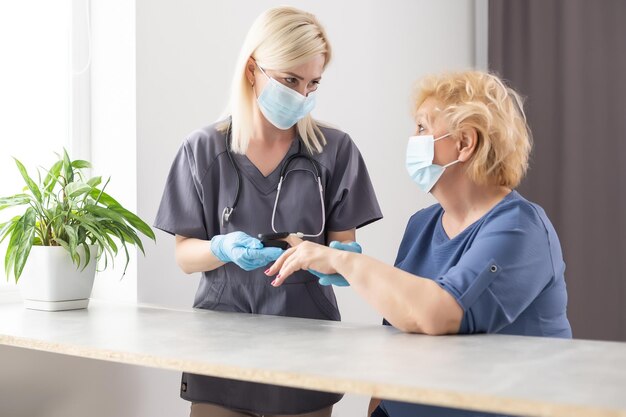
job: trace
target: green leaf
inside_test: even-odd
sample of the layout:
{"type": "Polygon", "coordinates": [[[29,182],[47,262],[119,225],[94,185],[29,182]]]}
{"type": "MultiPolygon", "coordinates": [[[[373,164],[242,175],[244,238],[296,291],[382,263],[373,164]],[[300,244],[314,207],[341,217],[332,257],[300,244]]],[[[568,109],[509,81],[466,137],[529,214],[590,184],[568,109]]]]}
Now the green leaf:
{"type": "Polygon", "coordinates": [[[4,223],[0,224],[0,243],[2,243],[6,238],[7,237],[11,235],[13,229],[16,225],[21,216],[15,216],[10,220],[4,223]]]}
{"type": "Polygon", "coordinates": [[[84,182],[76,181],[66,185],[65,190],[67,196],[71,198],[77,197],[90,191],[92,187],[84,182]]]}
{"type": "Polygon", "coordinates": [[[101,197],[99,201],[109,209],[112,210],[123,217],[126,222],[127,222],[146,236],[155,242],[156,237],[153,231],[148,224],[146,224],[143,220],[133,213],[123,207],[122,205],[109,195],[103,191],[94,189],[89,194],[95,199],[101,197]]]}
{"type": "Polygon", "coordinates": [[[118,248],[115,242],[110,236],[108,233],[106,233],[103,235],[108,245],[111,249],[115,256],[117,256],[118,252],[118,248]]]}
{"type": "Polygon", "coordinates": [[[63,165],[63,160],[59,160],[54,163],[48,172],[44,180],[44,188],[46,192],[51,193],[54,187],[58,181],[60,172],[63,165]]]}
{"type": "MultiPolygon", "coordinates": [[[[104,227],[104,223],[98,221],[90,214],[86,214],[82,216],[78,216],[74,214],[69,215],[79,226],[79,231],[84,231],[86,237],[89,236],[93,242],[98,242],[98,246],[109,253],[113,256],[117,254],[117,247],[114,241],[111,240],[107,233],[107,229],[104,227]]],[[[80,234],[84,232],[79,232],[79,241],[81,241],[80,234]]]]}
{"type": "Polygon", "coordinates": [[[110,228],[111,232],[112,233],[117,237],[121,244],[124,250],[125,258],[125,263],[122,275],[122,278],[125,274],[130,261],[130,256],[126,242],[128,242],[132,243],[132,241],[125,236],[125,234],[119,229],[110,228]]]}
{"type": "Polygon", "coordinates": [[[62,247],[69,253],[70,253],[70,248],[68,242],[63,239],[57,237],[54,240],[58,245],[62,247]]]}
{"type": "Polygon", "coordinates": [[[122,241],[122,245],[124,249],[125,253],[125,263],[122,275],[123,276],[125,275],[128,265],[129,265],[130,257],[128,249],[126,244],[123,239],[122,241]]]}
{"type": "Polygon", "coordinates": [[[136,229],[154,241],[156,240],[156,236],[150,226],[143,221],[143,220],[133,213],[126,209],[120,206],[111,206],[110,209],[123,216],[126,221],[136,229]]]}
{"type": "Polygon", "coordinates": [[[36,199],[41,203],[41,193],[36,183],[31,179],[26,170],[23,164],[15,158],[14,159],[19,171],[26,183],[28,188],[36,199]]]}
{"type": "MultiPolygon", "coordinates": [[[[8,280],[9,277],[13,268],[12,268],[14,264],[17,253],[17,242],[19,242],[23,233],[23,227],[20,226],[23,224],[23,219],[25,215],[21,215],[18,219],[12,229],[5,256],[5,261],[4,265],[5,269],[5,274],[8,280]]],[[[17,283],[17,277],[16,280],[17,283]]]]}
{"type": "Polygon", "coordinates": [[[10,207],[14,207],[22,205],[27,204],[31,201],[31,197],[27,194],[17,194],[12,196],[0,198],[0,210],[10,207]]]}
{"type": "Polygon", "coordinates": [[[126,253],[126,260],[125,269],[128,264],[129,259],[126,242],[130,243],[138,247],[141,252],[145,254],[142,242],[135,232],[132,227],[127,225],[123,223],[117,222],[113,220],[103,221],[102,224],[110,233],[118,238],[123,246],[126,253]]]}
{"type": "Polygon", "coordinates": [[[94,188],[98,186],[101,183],[102,179],[100,176],[90,178],[87,182],[87,184],[94,188]]]}
{"type": "Polygon", "coordinates": [[[85,261],[84,265],[81,270],[81,271],[85,269],[89,264],[91,260],[91,254],[89,246],[87,243],[83,243],[82,246],[85,252],[85,261]]]}
{"type": "Polygon", "coordinates": [[[86,230],[80,223],[76,225],[77,229],[78,239],[77,244],[79,245],[83,244],[86,240],[87,234],[86,230]]]}
{"type": "Polygon", "coordinates": [[[95,189],[94,189],[90,192],[90,196],[94,198],[97,201],[108,207],[114,205],[121,206],[117,201],[105,192],[101,190],[95,189]]]}
{"type": "MultiPolygon", "coordinates": [[[[114,256],[108,243],[103,237],[107,234],[103,233],[101,228],[98,226],[92,226],[86,223],[82,225],[91,233],[91,235],[95,238],[98,243],[100,248],[103,252],[105,251],[113,258],[114,256]]],[[[106,259],[106,253],[105,255],[105,261],[106,259]]]]}
{"type": "Polygon", "coordinates": [[[74,178],[73,171],[70,159],[66,149],[63,149],[63,170],[66,184],[70,183],[74,181],[74,178]]]}
{"type": "Polygon", "coordinates": [[[141,240],[132,228],[128,227],[126,227],[121,230],[126,241],[130,242],[136,245],[145,256],[145,250],[144,252],[143,244],[141,240]]]}
{"type": "Polygon", "coordinates": [[[121,215],[110,209],[105,207],[90,205],[85,206],[85,210],[95,215],[101,219],[108,220],[112,220],[121,224],[125,224],[125,219],[121,215]]]}
{"type": "Polygon", "coordinates": [[[22,233],[20,239],[17,243],[17,251],[14,262],[14,274],[16,281],[19,279],[31,250],[33,243],[35,234],[36,214],[35,210],[31,207],[29,207],[21,220],[22,233]]]}
{"type": "Polygon", "coordinates": [[[77,232],[75,228],[69,225],[65,225],[65,230],[69,240],[70,254],[74,260],[77,255],[76,250],[78,238],[77,232]]]}
{"type": "Polygon", "coordinates": [[[83,160],[75,160],[71,162],[71,166],[74,168],[79,169],[87,168],[91,168],[92,166],[90,162],[83,160]]]}

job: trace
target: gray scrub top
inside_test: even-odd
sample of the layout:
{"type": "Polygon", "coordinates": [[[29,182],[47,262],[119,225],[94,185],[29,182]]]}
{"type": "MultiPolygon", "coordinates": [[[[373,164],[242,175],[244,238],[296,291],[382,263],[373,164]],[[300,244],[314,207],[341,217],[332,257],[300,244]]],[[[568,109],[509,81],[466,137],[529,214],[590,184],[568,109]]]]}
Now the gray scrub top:
{"type": "MultiPolygon", "coordinates": [[[[220,220],[223,209],[234,204],[237,185],[237,175],[226,153],[225,135],[214,124],[194,132],[184,141],[172,164],[154,226],[168,233],[207,240],[218,234],[242,231],[252,236],[272,232],[271,219],[281,167],[289,156],[306,150],[299,137],[295,138],[287,154],[276,169],[265,177],[245,155],[231,154],[241,174],[239,201],[228,222],[221,228],[220,220]]],[[[316,277],[305,271],[298,272],[277,289],[269,284],[273,278],[264,275],[264,268],[246,272],[232,262],[211,271],[203,272],[193,307],[213,310],[332,320],[341,320],[332,286],[320,286],[316,277]]],[[[313,155],[321,170],[326,216],[325,234],[310,240],[326,245],[326,231],[346,231],[383,218],[365,165],[358,149],[347,134],[336,129],[321,127],[327,142],[321,153],[313,155]]],[[[190,374],[184,373],[181,387],[181,396],[188,401],[214,403],[230,408],[268,414],[300,414],[324,408],[339,401],[342,395],[190,374]]],[[[311,162],[304,158],[298,158],[291,162],[282,186],[275,222],[277,230],[315,234],[320,230],[322,222],[320,197],[311,162]]]]}

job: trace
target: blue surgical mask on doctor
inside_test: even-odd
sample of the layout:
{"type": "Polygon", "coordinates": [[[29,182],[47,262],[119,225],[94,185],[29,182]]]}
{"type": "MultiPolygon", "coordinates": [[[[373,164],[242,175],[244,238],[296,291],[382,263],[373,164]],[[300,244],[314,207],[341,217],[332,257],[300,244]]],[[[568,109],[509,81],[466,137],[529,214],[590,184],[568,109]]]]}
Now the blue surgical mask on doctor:
{"type": "Polygon", "coordinates": [[[460,160],[456,160],[442,166],[433,163],[434,155],[434,142],[449,137],[450,133],[436,138],[431,135],[421,135],[409,137],[406,154],[406,167],[409,174],[423,192],[428,194],[447,168],[460,160]]]}
{"type": "Polygon", "coordinates": [[[266,119],[276,127],[283,130],[289,129],[313,110],[316,101],[314,91],[305,96],[273,79],[267,75],[263,69],[259,67],[262,73],[268,78],[268,82],[263,89],[257,100],[260,109],[266,119]]]}

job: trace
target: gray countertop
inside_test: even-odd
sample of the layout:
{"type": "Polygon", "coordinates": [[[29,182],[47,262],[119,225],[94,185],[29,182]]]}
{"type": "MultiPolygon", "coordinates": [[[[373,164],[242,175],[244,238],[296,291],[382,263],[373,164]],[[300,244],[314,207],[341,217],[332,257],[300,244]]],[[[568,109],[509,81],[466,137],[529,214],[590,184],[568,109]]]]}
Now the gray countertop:
{"type": "Polygon", "coordinates": [[[364,325],[291,318],[193,310],[180,310],[92,301],[88,309],[53,313],[25,309],[21,304],[0,304],[0,344],[123,363],[326,391],[354,393],[404,401],[531,416],[626,416],[626,343],[585,341],[498,335],[449,336],[439,337],[404,334],[390,327],[364,325]]]}

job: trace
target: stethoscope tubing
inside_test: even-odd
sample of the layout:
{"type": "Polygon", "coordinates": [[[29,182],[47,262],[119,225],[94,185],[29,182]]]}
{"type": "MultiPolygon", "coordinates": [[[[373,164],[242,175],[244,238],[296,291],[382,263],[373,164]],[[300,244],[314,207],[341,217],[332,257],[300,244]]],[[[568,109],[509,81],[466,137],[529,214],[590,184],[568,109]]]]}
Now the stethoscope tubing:
{"type": "MultiPolygon", "coordinates": [[[[299,237],[319,237],[324,233],[326,212],[325,211],[324,194],[319,167],[317,161],[310,156],[302,153],[299,147],[298,153],[289,156],[281,168],[275,201],[272,211],[271,226],[274,233],[278,233],[275,224],[275,218],[283,181],[286,176],[288,168],[293,161],[299,158],[307,159],[313,167],[314,173],[320,196],[322,220],[322,225],[320,231],[316,234],[307,234],[300,232],[294,233],[299,237]]],[[[230,162],[237,175],[237,183],[235,197],[232,206],[224,208],[221,218],[221,222],[222,229],[230,220],[230,218],[237,206],[240,195],[240,188],[242,180],[240,171],[235,162],[231,152],[231,124],[229,123],[226,133],[226,152],[230,162]]]]}
{"type": "Polygon", "coordinates": [[[232,214],[238,203],[240,192],[241,174],[235,163],[230,150],[231,142],[231,123],[229,123],[227,128],[226,135],[226,152],[231,164],[235,171],[237,175],[237,184],[235,198],[233,203],[231,207],[225,207],[222,213],[220,224],[223,229],[225,224],[229,222],[232,214]]]}

